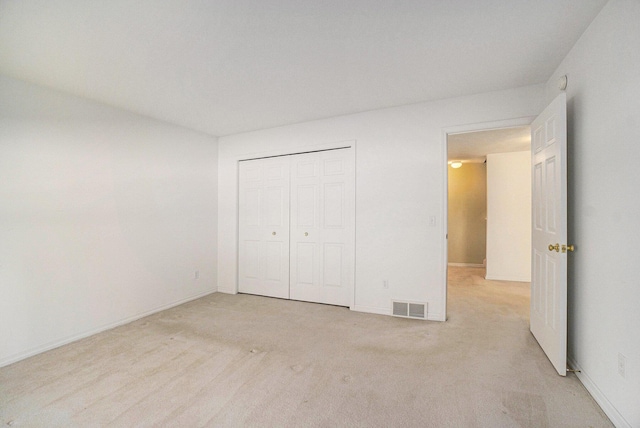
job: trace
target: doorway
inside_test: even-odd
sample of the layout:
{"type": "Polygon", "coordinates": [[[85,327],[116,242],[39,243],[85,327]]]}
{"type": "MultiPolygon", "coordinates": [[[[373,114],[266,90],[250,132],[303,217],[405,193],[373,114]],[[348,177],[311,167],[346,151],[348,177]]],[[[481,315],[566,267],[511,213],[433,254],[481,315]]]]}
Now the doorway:
{"type": "MultiPolygon", "coordinates": [[[[446,162],[449,154],[448,143],[450,135],[531,125],[530,157],[530,187],[532,192],[530,218],[531,243],[529,247],[531,264],[529,292],[530,310],[530,330],[560,376],[566,376],[567,326],[567,253],[574,251],[573,245],[567,244],[567,169],[566,148],[567,140],[566,93],[561,93],[537,117],[508,120],[480,126],[469,125],[443,130],[446,162]]],[[[444,234],[444,260],[448,262],[448,234],[444,234]]],[[[444,191],[445,222],[448,214],[448,191],[444,191]]],[[[446,303],[448,292],[448,274],[445,274],[444,293],[446,303]]],[[[501,181],[512,181],[509,175],[501,181]]],[[[448,185],[448,171],[444,176],[448,185]]],[[[490,209],[488,209],[488,223],[490,223],[490,209]]],[[[445,272],[449,271],[445,263],[445,272]]]]}
{"type": "Polygon", "coordinates": [[[530,206],[531,202],[530,161],[530,128],[525,126],[451,134],[448,137],[448,232],[449,238],[448,265],[486,268],[486,277],[491,280],[530,281],[530,206]]]}
{"type": "Polygon", "coordinates": [[[449,267],[470,269],[481,280],[529,282],[531,277],[530,268],[531,243],[530,238],[530,123],[533,118],[522,118],[512,120],[464,126],[445,130],[447,172],[445,212],[446,224],[445,267],[447,288],[449,281],[449,267]]]}

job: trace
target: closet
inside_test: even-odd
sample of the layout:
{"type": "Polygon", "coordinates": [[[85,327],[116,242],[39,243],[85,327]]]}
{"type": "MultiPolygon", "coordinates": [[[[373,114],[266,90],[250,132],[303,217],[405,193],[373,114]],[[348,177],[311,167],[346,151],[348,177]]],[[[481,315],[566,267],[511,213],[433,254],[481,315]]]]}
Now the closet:
{"type": "Polygon", "coordinates": [[[353,148],[345,148],[317,152],[239,161],[239,292],[289,299],[345,306],[350,306],[353,300],[354,282],[355,182],[353,148]]]}

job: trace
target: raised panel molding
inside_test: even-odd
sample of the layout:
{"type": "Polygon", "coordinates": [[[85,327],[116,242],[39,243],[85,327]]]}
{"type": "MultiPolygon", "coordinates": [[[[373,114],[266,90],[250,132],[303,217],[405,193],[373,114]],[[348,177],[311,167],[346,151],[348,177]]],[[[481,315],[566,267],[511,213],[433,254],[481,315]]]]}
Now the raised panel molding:
{"type": "Polygon", "coordinates": [[[324,185],[324,228],[344,228],[344,222],[345,218],[344,211],[344,183],[328,183],[324,185]]]}

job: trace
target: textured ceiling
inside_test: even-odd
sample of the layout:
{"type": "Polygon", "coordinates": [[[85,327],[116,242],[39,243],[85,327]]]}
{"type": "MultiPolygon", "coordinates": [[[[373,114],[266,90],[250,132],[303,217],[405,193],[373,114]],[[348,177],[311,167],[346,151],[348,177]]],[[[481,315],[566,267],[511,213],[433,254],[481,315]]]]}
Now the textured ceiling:
{"type": "Polygon", "coordinates": [[[545,82],[607,0],[395,0],[209,0],[0,0],[0,73],[216,135],[224,135],[391,106],[498,90],[545,82]]]}

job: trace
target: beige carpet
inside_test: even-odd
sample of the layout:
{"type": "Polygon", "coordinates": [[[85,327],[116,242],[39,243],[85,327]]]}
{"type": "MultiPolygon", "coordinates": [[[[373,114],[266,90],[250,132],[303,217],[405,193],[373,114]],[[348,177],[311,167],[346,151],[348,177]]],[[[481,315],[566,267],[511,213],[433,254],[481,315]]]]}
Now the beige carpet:
{"type": "Polygon", "coordinates": [[[450,275],[448,323],[411,320],[352,312],[343,308],[243,295],[215,294],[0,369],[0,427],[108,426],[248,426],[495,427],[609,427],[610,423],[573,374],[565,378],[558,376],[528,331],[528,284],[484,281],[480,269],[451,268],[450,275]]]}

